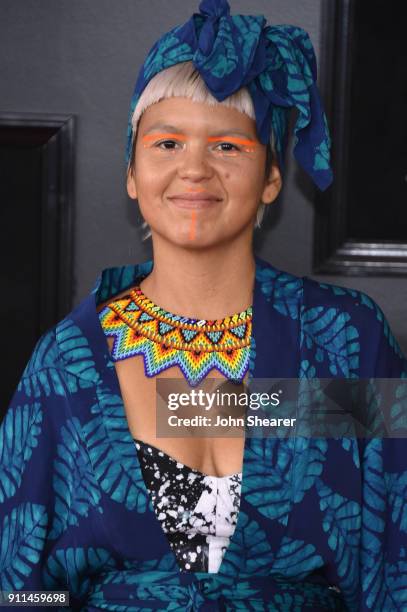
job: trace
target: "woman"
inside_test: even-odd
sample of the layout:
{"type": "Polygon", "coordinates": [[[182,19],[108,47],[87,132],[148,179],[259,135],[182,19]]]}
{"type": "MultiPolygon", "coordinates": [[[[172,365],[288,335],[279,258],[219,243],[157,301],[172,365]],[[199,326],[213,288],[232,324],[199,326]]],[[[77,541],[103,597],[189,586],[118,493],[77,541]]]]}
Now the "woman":
{"type": "Polygon", "coordinates": [[[287,110],[297,107],[295,156],[321,189],[330,184],[329,135],[315,83],[315,57],[306,32],[290,26],[265,27],[263,17],[231,16],[226,1],[204,0],[190,21],[163,36],[152,49],[140,73],[132,103],[128,150],[128,192],[138,203],[153,238],[153,261],[104,270],[90,296],[40,339],[27,366],[2,425],[0,509],[2,525],[1,590],[67,590],[72,610],[402,610],[405,603],[406,528],[404,509],[407,460],[403,440],[261,436],[187,435],[188,426],[168,438],[158,435],[157,392],[191,389],[213,377],[224,383],[268,378],[317,379],[403,378],[407,375],[406,363],[378,306],[366,295],[281,272],[252,254],[253,227],[281,191],[287,110]],[[274,150],[269,146],[272,126],[274,150]]]}

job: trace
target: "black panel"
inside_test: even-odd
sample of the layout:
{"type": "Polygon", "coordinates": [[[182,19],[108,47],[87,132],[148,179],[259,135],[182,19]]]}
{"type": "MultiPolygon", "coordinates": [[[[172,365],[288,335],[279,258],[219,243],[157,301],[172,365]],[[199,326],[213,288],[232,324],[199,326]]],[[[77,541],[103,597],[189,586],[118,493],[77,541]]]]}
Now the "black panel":
{"type": "Polygon", "coordinates": [[[407,240],[407,39],[405,27],[405,5],[395,2],[390,5],[382,0],[359,0],[355,5],[355,25],[351,103],[350,172],[348,234],[351,238],[363,241],[374,240],[402,241],[407,240]]]}
{"type": "Polygon", "coordinates": [[[314,242],[314,273],[368,275],[407,275],[407,38],[404,32],[404,7],[402,3],[386,3],[382,0],[327,0],[323,4],[322,78],[320,84],[325,102],[333,142],[332,155],[334,182],[324,193],[317,193],[314,242]]]}
{"type": "Polygon", "coordinates": [[[2,363],[2,383],[0,393],[0,420],[6,410],[24,368],[40,335],[50,328],[70,310],[72,299],[72,128],[73,120],[69,117],[18,115],[0,115],[0,201],[1,243],[0,247],[1,265],[0,273],[1,291],[0,314],[3,325],[3,345],[6,349],[2,363]]]}
{"type": "Polygon", "coordinates": [[[0,256],[2,264],[0,271],[0,277],[2,298],[0,302],[0,315],[3,322],[3,346],[6,350],[2,364],[2,403],[7,401],[13,384],[16,380],[17,373],[21,372],[40,333],[40,284],[41,262],[41,192],[42,156],[40,147],[22,148],[0,146],[0,165],[1,169],[0,192],[0,221],[2,237],[0,244],[0,256]]]}

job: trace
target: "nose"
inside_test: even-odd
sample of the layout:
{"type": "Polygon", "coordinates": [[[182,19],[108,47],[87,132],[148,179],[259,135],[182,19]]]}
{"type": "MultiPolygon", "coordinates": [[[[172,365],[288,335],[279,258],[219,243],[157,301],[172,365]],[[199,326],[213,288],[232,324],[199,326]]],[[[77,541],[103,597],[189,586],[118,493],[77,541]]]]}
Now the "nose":
{"type": "Polygon", "coordinates": [[[194,143],[194,144],[186,148],[179,165],[178,171],[180,178],[193,180],[194,181],[198,181],[202,179],[206,179],[211,177],[213,173],[213,169],[208,158],[207,144],[199,143],[194,143]]]}

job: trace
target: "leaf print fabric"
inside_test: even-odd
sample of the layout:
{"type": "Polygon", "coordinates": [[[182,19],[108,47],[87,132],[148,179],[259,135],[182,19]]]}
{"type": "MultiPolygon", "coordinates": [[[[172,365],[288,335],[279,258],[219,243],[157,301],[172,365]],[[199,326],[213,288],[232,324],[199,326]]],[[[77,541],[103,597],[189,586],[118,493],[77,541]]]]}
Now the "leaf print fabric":
{"type": "Polygon", "coordinates": [[[15,411],[9,411],[6,416],[3,427],[0,431],[1,465],[0,476],[0,502],[2,502],[7,498],[12,497],[21,484],[22,477],[33,450],[38,445],[38,438],[41,433],[41,427],[43,416],[41,402],[34,402],[31,406],[28,404],[16,406],[15,411]]]}
{"type": "Polygon", "coordinates": [[[25,579],[31,574],[34,565],[39,563],[46,536],[47,513],[45,507],[41,505],[26,502],[18,505],[8,515],[4,516],[1,527],[1,538],[2,550],[1,561],[5,571],[2,580],[2,590],[6,591],[22,589],[25,579]]]}
{"type": "MultiPolygon", "coordinates": [[[[132,286],[152,270],[152,262],[106,269],[99,277],[92,292],[68,316],[40,338],[25,369],[0,428],[0,590],[69,590],[71,611],[110,611],[173,610],[179,611],[232,610],[302,611],[309,610],[391,611],[407,609],[407,447],[404,439],[320,438],[246,438],[239,508],[236,524],[216,573],[182,571],[154,510],[126,418],[117,376],[95,306],[132,286]]],[[[406,409],[407,364],[380,308],[365,294],[281,272],[257,257],[253,304],[253,333],[250,358],[250,378],[347,378],[353,380],[376,377],[401,379],[392,411],[392,423],[399,428],[406,409]]],[[[305,397],[301,410],[311,409],[305,397]]]]}

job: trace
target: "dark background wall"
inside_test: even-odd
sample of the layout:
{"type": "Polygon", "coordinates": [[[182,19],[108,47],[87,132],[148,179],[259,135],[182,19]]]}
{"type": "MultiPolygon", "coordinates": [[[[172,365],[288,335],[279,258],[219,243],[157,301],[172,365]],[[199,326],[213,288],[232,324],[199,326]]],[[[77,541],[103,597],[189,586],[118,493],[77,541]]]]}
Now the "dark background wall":
{"type": "MultiPolygon", "coordinates": [[[[105,267],[143,260],[151,256],[150,245],[141,241],[140,218],[137,208],[126,196],[124,153],[128,106],[139,67],[150,47],[163,32],[184,21],[197,9],[199,2],[187,0],[68,0],[0,0],[0,111],[72,114],[76,116],[75,171],[75,246],[73,304],[77,303],[89,292],[99,271],[105,267]]],[[[279,267],[297,275],[311,274],[313,227],[313,186],[288,153],[285,187],[274,210],[256,236],[256,253],[279,267]]],[[[230,0],[232,12],[264,14],[270,23],[291,23],[305,28],[309,33],[321,62],[322,16],[322,0],[230,0]]],[[[323,277],[323,280],[363,290],[379,302],[403,348],[407,352],[407,283],[405,278],[339,277],[323,277]]]]}

